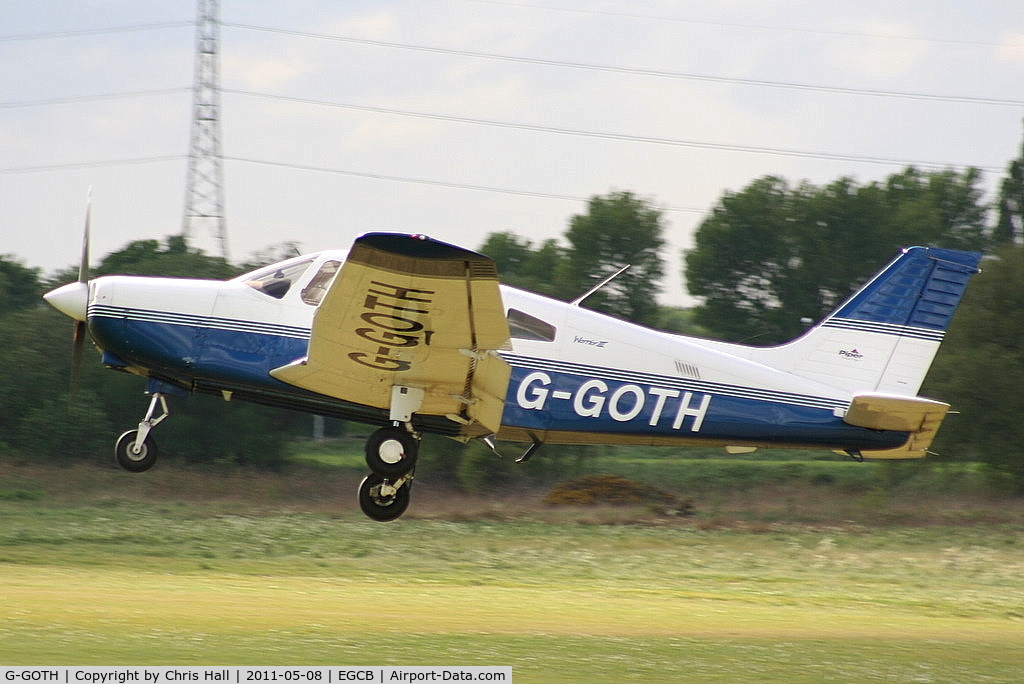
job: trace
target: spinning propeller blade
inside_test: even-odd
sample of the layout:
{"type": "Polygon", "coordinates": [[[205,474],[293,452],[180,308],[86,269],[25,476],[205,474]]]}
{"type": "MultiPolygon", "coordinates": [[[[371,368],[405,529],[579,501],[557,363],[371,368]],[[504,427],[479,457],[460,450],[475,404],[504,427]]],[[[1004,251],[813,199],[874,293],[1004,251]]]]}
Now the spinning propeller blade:
{"type": "MultiPolygon", "coordinates": [[[[76,399],[81,372],[82,358],[87,336],[87,322],[83,320],[76,320],[74,329],[72,355],[72,361],[70,383],[70,396],[72,401],[76,399]]],[[[83,239],[78,278],[78,282],[88,288],[89,268],[89,251],[91,208],[91,188],[87,201],[83,239]]]]}
{"type": "Polygon", "coordinates": [[[90,190],[87,199],[83,238],[78,278],[78,282],[88,282],[89,272],[89,250],[90,232],[91,210],[91,188],[90,190]]]}

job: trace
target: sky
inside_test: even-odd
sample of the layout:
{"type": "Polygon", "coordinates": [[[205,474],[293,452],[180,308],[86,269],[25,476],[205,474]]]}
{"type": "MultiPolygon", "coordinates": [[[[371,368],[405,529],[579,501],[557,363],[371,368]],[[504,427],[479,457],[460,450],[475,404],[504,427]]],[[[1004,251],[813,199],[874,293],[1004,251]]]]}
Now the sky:
{"type": "MultiPolygon", "coordinates": [[[[586,213],[587,198],[627,190],[663,211],[666,267],[661,304],[691,305],[681,275],[683,250],[692,247],[693,233],[721,196],[768,174],[823,185],[845,176],[869,184],[912,164],[925,169],[980,167],[991,201],[1009,161],[1020,153],[1024,113],[1024,4],[1002,0],[919,0],[834,3],[787,0],[658,1],[654,0],[390,0],[292,3],[222,0],[220,8],[221,135],[228,256],[237,263],[286,240],[306,251],[346,247],[361,233],[378,230],[420,233],[475,249],[489,233],[509,231],[534,242],[562,238],[573,215],[586,213]]],[[[93,260],[139,239],[159,239],[182,232],[195,64],[197,0],[85,0],[79,2],[0,0],[0,251],[47,273],[77,263],[87,196],[91,188],[93,260]]],[[[208,228],[192,236],[195,246],[219,254],[220,244],[208,228]]]]}

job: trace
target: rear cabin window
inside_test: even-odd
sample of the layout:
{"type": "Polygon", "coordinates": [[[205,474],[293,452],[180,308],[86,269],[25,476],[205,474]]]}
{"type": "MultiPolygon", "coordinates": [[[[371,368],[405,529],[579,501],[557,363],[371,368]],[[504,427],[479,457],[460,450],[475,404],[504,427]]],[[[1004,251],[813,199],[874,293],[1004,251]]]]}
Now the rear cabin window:
{"type": "Polygon", "coordinates": [[[341,266],[341,261],[331,260],[325,262],[314,276],[306,287],[302,290],[301,295],[302,301],[310,305],[315,306],[319,305],[333,280],[341,266]]]}
{"type": "Polygon", "coordinates": [[[555,341],[556,329],[553,325],[519,310],[509,309],[507,319],[511,338],[550,342],[555,341]]]}

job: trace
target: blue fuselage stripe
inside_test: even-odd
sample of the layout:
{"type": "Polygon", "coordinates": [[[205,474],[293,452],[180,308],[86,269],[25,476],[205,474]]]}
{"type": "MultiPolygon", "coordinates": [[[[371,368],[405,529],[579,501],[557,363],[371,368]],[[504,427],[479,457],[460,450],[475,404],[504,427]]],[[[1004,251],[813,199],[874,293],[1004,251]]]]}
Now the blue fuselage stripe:
{"type": "Polygon", "coordinates": [[[829,319],[822,323],[822,327],[871,332],[930,341],[941,342],[944,336],[944,330],[938,330],[920,327],[895,324],[836,317],[829,319]]]}
{"type": "MultiPolygon", "coordinates": [[[[907,433],[871,431],[847,425],[835,415],[844,402],[827,398],[565,362],[510,353],[501,354],[513,367],[502,420],[503,426],[533,430],[631,435],[725,441],[819,445],[845,444],[852,448],[886,448],[901,444],[907,433]]],[[[89,311],[90,330],[100,347],[129,363],[152,369],[189,387],[198,384],[280,393],[291,387],[270,377],[269,371],[306,355],[310,329],[232,319],[93,305],[89,311]]]]}

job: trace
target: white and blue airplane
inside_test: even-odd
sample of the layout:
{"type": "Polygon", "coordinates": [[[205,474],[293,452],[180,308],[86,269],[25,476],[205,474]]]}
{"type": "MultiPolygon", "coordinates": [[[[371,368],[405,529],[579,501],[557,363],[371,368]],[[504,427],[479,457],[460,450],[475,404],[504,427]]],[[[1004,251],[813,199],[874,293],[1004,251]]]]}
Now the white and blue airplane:
{"type": "Polygon", "coordinates": [[[349,251],[327,251],[288,260],[227,281],[121,276],[88,277],[87,236],[79,280],[49,292],[45,300],[76,322],[76,347],[80,350],[87,330],[107,367],[147,377],[150,405],[140,424],[118,438],[114,454],[121,467],[137,473],[151,468],[158,456],[151,430],[168,416],[166,396],[200,392],[378,425],[365,446],[369,473],[357,493],[363,513],[378,521],[394,520],[407,509],[421,433],[435,433],[463,441],[480,439],[493,449],[497,439],[529,444],[517,461],[527,461],[542,444],[717,445],[734,454],[770,447],[831,449],[861,458],[899,459],[924,457],[950,405],[916,396],[971,276],[978,272],[979,253],[920,247],[908,248],[841,306],[799,338],[777,347],[753,347],[658,332],[581,307],[582,297],[567,303],[500,284],[494,262],[481,254],[420,235],[369,233],[357,239],[349,251]]]}

